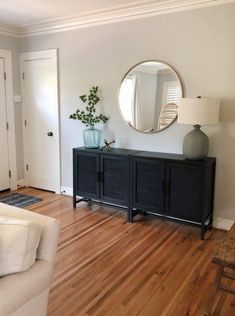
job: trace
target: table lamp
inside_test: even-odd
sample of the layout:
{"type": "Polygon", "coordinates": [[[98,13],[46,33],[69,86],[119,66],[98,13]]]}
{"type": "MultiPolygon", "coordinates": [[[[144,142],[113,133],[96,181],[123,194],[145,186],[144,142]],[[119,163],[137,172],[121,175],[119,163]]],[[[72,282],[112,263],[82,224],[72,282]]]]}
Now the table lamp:
{"type": "Polygon", "coordinates": [[[194,129],[185,135],[183,143],[183,154],[186,159],[197,160],[203,159],[207,157],[209,148],[209,140],[207,135],[200,129],[202,125],[206,125],[217,124],[219,120],[219,99],[213,98],[203,98],[199,97],[197,98],[182,98],[179,105],[178,112],[178,123],[183,124],[188,124],[193,125],[194,129]]]}

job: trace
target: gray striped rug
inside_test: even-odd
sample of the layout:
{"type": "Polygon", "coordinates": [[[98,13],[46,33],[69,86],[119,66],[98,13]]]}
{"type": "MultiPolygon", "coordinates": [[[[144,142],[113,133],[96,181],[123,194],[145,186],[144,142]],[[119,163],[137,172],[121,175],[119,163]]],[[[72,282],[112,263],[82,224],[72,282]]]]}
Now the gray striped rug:
{"type": "Polygon", "coordinates": [[[0,202],[3,203],[14,206],[22,208],[42,201],[42,199],[40,198],[28,195],[16,193],[12,193],[6,195],[0,196],[0,202]]]}

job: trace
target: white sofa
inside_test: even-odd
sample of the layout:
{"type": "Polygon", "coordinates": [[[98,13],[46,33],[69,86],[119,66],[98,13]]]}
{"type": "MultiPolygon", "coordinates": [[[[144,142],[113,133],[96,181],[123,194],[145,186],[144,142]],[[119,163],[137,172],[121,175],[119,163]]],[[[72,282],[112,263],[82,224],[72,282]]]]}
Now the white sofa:
{"type": "Polygon", "coordinates": [[[11,274],[0,278],[0,316],[43,316],[47,315],[47,311],[48,297],[51,278],[57,246],[59,229],[59,221],[55,219],[42,215],[19,208],[0,203],[0,216],[4,216],[22,219],[26,219],[39,224],[42,230],[41,237],[37,251],[36,261],[32,267],[28,270],[23,272],[11,274]]]}

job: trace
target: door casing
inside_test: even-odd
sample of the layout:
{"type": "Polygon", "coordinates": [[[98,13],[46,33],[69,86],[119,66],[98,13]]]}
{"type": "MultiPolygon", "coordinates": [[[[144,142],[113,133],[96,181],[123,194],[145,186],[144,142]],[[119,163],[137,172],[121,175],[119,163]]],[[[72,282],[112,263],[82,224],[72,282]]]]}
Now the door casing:
{"type": "Polygon", "coordinates": [[[9,127],[7,133],[8,131],[8,148],[9,164],[9,168],[11,172],[10,183],[10,189],[12,190],[16,190],[17,188],[17,173],[16,154],[16,150],[15,127],[14,110],[13,93],[13,86],[12,63],[12,54],[10,50],[8,50],[0,49],[0,58],[4,59],[5,70],[6,76],[5,84],[6,94],[6,99],[7,119],[8,125],[9,127]]]}

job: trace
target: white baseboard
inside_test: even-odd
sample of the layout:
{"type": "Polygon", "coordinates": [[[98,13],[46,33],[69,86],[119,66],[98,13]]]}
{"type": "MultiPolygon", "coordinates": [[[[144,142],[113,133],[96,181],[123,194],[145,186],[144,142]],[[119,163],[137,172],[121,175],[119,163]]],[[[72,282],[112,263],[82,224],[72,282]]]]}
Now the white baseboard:
{"type": "Polygon", "coordinates": [[[224,230],[228,230],[227,231],[231,229],[231,228],[234,223],[234,221],[233,220],[221,218],[217,217],[218,218],[214,218],[213,223],[213,227],[224,230]]]}
{"type": "Polygon", "coordinates": [[[74,188],[70,187],[61,186],[61,194],[72,196],[73,194],[73,189],[74,188]]]}
{"type": "Polygon", "coordinates": [[[17,185],[19,186],[23,186],[21,187],[25,186],[25,179],[20,179],[18,180],[17,181],[17,185]]]}

